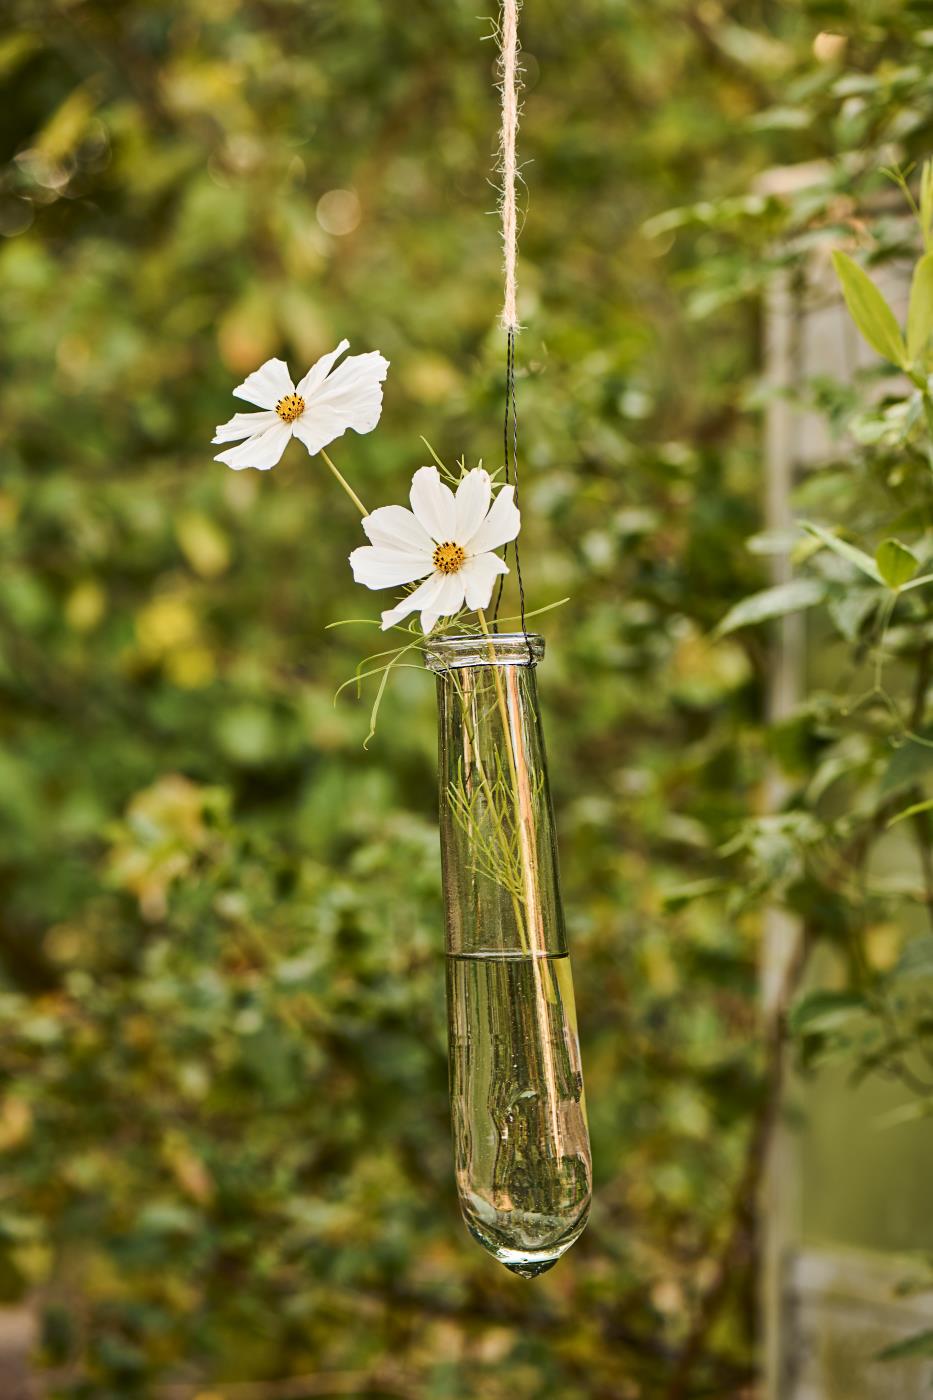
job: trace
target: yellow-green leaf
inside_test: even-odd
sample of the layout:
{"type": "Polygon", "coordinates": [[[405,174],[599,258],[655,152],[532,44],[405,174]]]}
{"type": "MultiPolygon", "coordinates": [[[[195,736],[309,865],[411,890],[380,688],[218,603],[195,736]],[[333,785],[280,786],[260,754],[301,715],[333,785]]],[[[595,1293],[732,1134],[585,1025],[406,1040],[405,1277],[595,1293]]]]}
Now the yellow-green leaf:
{"type": "Polygon", "coordinates": [[[176,522],[176,534],[183,553],[195,572],[206,578],[213,578],[225,572],[230,563],[230,547],[228,539],[220,527],[209,517],[201,512],[191,511],[182,514],[176,522]]]}
{"type": "Polygon", "coordinates": [[[925,249],[929,251],[933,250],[933,160],[926,160],[923,165],[921,175],[920,219],[925,249]]]}
{"type": "Polygon", "coordinates": [[[933,583],[933,574],[925,574],[925,575],[913,578],[909,583],[903,586],[903,591],[911,590],[933,583]]]}
{"type": "Polygon", "coordinates": [[[36,137],[34,145],[48,160],[60,161],[72,151],[82,138],[98,102],[94,85],[85,83],[75,87],[54,111],[36,137]]]}
{"type": "Polygon", "coordinates": [[[863,551],[814,523],[805,521],[799,521],[802,527],[838,555],[854,565],[862,572],[879,584],[884,582],[876,562],[863,551]]]}
{"type": "Polygon", "coordinates": [[[888,538],[880,544],[876,552],[875,561],[882,578],[891,589],[898,590],[913,579],[918,567],[918,560],[911,550],[896,539],[888,538]]]}
{"type": "Polygon", "coordinates": [[[931,810],[933,810],[933,797],[914,804],[903,810],[890,819],[888,823],[889,827],[893,826],[902,821],[931,810]]]}
{"type": "Polygon", "coordinates": [[[823,601],[826,595],[826,586],[821,580],[802,578],[792,580],[744,598],[733,606],[719,624],[716,630],[718,635],[723,636],[740,628],[776,618],[817,605],[823,601]]]}
{"type": "Polygon", "coordinates": [[[912,281],[909,306],[907,339],[908,353],[912,362],[927,351],[933,327],[933,251],[922,256],[915,268],[912,281]]]}
{"type": "Polygon", "coordinates": [[[832,255],[835,268],[849,312],[863,337],[882,357],[903,368],[908,364],[907,348],[893,312],[878,289],[864,270],[844,253],[835,250],[832,255]]]}
{"type": "Polygon", "coordinates": [[[913,1334],[905,1339],[892,1344],[877,1353],[873,1359],[880,1361],[893,1361],[920,1356],[933,1356],[933,1329],[928,1329],[913,1334]]]}

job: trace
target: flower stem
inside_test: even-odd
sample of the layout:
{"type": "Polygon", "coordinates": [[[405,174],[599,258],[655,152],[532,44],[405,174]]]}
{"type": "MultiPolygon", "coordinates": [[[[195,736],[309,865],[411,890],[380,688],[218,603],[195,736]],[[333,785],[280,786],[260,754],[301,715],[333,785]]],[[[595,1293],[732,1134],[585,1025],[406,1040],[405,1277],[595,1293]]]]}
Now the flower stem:
{"type": "Polygon", "coordinates": [[[550,1031],[550,1007],[558,1001],[558,995],[547,959],[540,895],[535,834],[530,825],[532,810],[528,784],[527,767],[510,723],[510,701],[516,700],[517,692],[510,687],[510,696],[507,702],[496,661],[494,643],[483,609],[477,609],[477,614],[488,648],[502,725],[515,809],[515,823],[519,842],[524,898],[522,902],[529,947],[532,957],[532,972],[535,991],[535,1011],[541,1033],[542,1067],[549,1089],[547,1100],[551,1107],[552,1128],[558,1145],[563,1141],[562,1125],[557,1110],[557,1073],[550,1031]]]}
{"type": "Polygon", "coordinates": [[[326,452],[322,448],[320,455],[329,469],[362,516],[366,516],[368,512],[363,504],[326,452]]]}
{"type": "Polygon", "coordinates": [[[484,610],[477,608],[477,614],[483,634],[486,639],[496,691],[499,710],[503,725],[505,746],[514,793],[518,803],[518,785],[507,709],[499,675],[495,665],[495,651],[484,610]]]}
{"type": "MultiPolygon", "coordinates": [[[[451,671],[447,677],[456,687],[460,701],[463,721],[472,751],[474,764],[487,804],[487,808],[501,851],[504,866],[511,865],[512,853],[508,836],[499,811],[492,785],[486,773],[482,759],[478,733],[469,719],[470,706],[462,685],[457,681],[455,672],[451,671]]],[[[523,951],[530,951],[524,923],[524,917],[521,897],[512,886],[510,881],[498,880],[510,896],[516,925],[523,951]]]]}
{"type": "Polygon", "coordinates": [[[544,952],[544,937],[538,890],[537,859],[534,832],[528,828],[531,811],[527,795],[527,774],[523,762],[521,776],[518,770],[518,753],[513,747],[513,738],[508,705],[495,659],[494,643],[483,609],[477,609],[477,615],[488,647],[492,673],[503,730],[503,735],[515,809],[515,820],[521,855],[523,883],[525,894],[523,901],[529,937],[536,951],[544,952]]]}

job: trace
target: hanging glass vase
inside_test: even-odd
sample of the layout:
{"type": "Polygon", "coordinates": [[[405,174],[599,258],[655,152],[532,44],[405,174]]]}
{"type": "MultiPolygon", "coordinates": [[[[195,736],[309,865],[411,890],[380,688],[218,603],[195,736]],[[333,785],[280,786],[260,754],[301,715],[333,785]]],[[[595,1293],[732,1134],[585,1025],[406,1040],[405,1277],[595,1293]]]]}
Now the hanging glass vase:
{"type": "Polygon", "coordinates": [[[427,651],[428,666],[436,673],[439,709],[439,805],[446,926],[449,1063],[456,1178],[463,1217],[472,1235],[510,1270],[530,1278],[552,1266],[583,1232],[591,1200],[591,1163],[572,983],[560,895],[556,842],[536,689],[536,665],[543,655],[544,641],[537,635],[496,634],[432,638],[427,651]]]}

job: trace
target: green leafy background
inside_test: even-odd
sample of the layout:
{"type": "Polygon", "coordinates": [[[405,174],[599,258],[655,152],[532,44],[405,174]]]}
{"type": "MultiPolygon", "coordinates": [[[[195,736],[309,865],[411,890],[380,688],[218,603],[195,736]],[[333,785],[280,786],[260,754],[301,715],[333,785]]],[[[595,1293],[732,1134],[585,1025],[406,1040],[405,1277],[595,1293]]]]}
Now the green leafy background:
{"type": "MultiPolygon", "coordinates": [[[[234,474],[212,461],[211,430],[234,410],[229,388],[271,354],[300,372],[343,336],[392,360],[379,430],[334,444],[334,456],[369,505],[401,499],[428,437],[443,457],[499,464],[501,437],[500,257],[489,177],[496,121],[491,26],[472,3],[390,5],[374,0],[11,1],[0,52],[0,795],[0,1297],[30,1302],[41,1322],[36,1362],[52,1395],[108,1400],[270,1394],[341,1394],[452,1397],[739,1395],[754,1370],[754,1243],[738,1194],[751,1131],[767,1092],[755,1036],[759,923],[735,834],[760,807],[767,743],[759,727],[766,637],[759,608],[715,631],[737,601],[766,587],[765,561],[744,546],[761,521],[761,303],[778,235],[847,222],[882,141],[919,156],[930,131],[929,15],[920,4],[527,1],[523,17],[527,89],[521,143],[529,194],[522,236],[519,377],[524,573],[532,607],[570,594],[571,604],[542,619],[549,652],[540,672],[576,977],[598,1190],[589,1231],[558,1269],[533,1285],[507,1275],[466,1238],[455,1206],[448,1130],[432,683],[412,670],[396,675],[367,754],[368,702],[332,696],[379,634],[364,626],[325,631],[336,618],[377,616],[380,600],[354,587],[344,558],[361,539],[357,519],[322,467],[294,443],[275,472],[234,474]],[[829,157],[828,179],[798,205],[756,192],[756,175],[774,165],[829,157]],[[740,1241],[724,1280],[721,1250],[740,1241]]],[[[800,825],[757,850],[776,881],[793,863],[800,825]]]]}

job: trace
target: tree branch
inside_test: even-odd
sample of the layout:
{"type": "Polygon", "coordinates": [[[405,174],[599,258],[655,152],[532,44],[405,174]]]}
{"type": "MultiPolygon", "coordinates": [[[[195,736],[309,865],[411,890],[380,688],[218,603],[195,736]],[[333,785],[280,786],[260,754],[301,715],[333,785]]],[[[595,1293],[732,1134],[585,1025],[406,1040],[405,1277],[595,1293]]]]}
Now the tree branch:
{"type": "Polygon", "coordinates": [[[687,1400],[693,1372],[705,1353],[707,1340],[727,1298],[729,1286],[738,1271],[748,1265],[755,1253],[757,1200],[773,1131],[780,1111],[786,1056],[786,1014],[806,967],[813,941],[809,929],[804,927],[785,979],[781,994],[765,1025],[766,1065],[762,1097],[747,1146],[743,1168],[733,1198],[727,1235],[720,1249],[713,1278],[702,1298],[691,1329],[680,1351],[666,1395],[666,1400],[687,1400]]]}

